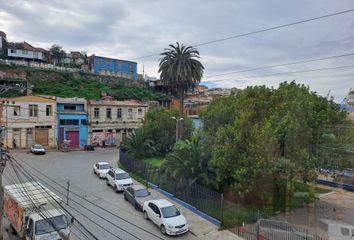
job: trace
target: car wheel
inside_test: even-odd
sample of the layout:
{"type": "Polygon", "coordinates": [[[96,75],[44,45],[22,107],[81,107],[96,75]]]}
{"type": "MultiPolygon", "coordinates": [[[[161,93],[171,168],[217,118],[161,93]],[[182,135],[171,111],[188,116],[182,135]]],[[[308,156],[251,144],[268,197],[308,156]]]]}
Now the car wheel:
{"type": "Polygon", "coordinates": [[[139,206],[136,202],[134,206],[135,210],[139,211],[140,209],[139,210],[139,206]]]}
{"type": "Polygon", "coordinates": [[[160,230],[163,235],[166,235],[166,229],[164,225],[161,225],[160,230]]]}
{"type": "Polygon", "coordinates": [[[109,186],[109,182],[107,178],[106,181],[107,186],[109,186]]]}
{"type": "Polygon", "coordinates": [[[145,212],[144,210],[143,215],[146,220],[150,220],[149,219],[148,215],[146,211],[145,212]]]}
{"type": "Polygon", "coordinates": [[[128,200],[128,199],[125,193],[123,194],[124,196],[124,198],[127,202],[128,200]]]}

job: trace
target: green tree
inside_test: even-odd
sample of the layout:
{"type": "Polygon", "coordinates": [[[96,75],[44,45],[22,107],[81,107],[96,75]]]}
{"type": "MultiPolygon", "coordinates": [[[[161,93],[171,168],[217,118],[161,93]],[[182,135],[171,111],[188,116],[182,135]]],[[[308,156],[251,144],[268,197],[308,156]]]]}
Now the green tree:
{"type": "Polygon", "coordinates": [[[53,61],[57,64],[62,64],[65,56],[65,52],[62,48],[61,46],[55,44],[53,45],[52,45],[50,49],[49,50],[49,51],[51,55],[55,61],[53,61]]]}
{"type": "Polygon", "coordinates": [[[162,170],[166,172],[168,176],[172,177],[174,179],[188,180],[191,184],[195,182],[207,184],[209,183],[211,179],[209,179],[210,175],[208,169],[208,159],[207,150],[202,142],[203,141],[201,137],[200,132],[196,132],[191,138],[190,140],[178,141],[175,145],[172,152],[167,155],[165,160],[162,166],[162,170]]]}
{"type": "MultiPolygon", "coordinates": [[[[171,117],[177,117],[178,113],[173,110],[169,111],[162,108],[154,108],[149,110],[145,116],[144,122],[142,127],[146,133],[148,139],[150,139],[154,142],[154,146],[156,150],[156,155],[164,155],[172,150],[174,143],[175,145],[176,127],[176,121],[171,117]]],[[[193,123],[191,119],[185,118],[184,123],[185,121],[184,135],[189,139],[193,131],[193,123]]]]}
{"type": "Polygon", "coordinates": [[[148,157],[154,152],[153,141],[147,138],[147,136],[144,130],[145,129],[139,128],[141,129],[137,129],[129,134],[129,135],[125,140],[122,147],[123,150],[137,158],[148,157]]]}
{"type": "MultiPolygon", "coordinates": [[[[199,52],[194,48],[190,46],[187,47],[182,44],[180,45],[177,41],[176,45],[168,45],[171,47],[165,49],[165,52],[161,53],[162,57],[159,63],[159,68],[160,78],[165,86],[167,86],[169,90],[179,98],[179,118],[182,118],[184,114],[184,97],[185,93],[199,83],[203,75],[204,68],[200,61],[198,60],[199,56],[199,52]]],[[[183,140],[183,126],[184,121],[179,121],[179,131],[178,138],[183,140]]]]}
{"type": "Polygon", "coordinates": [[[320,146],[341,146],[352,137],[352,133],[346,133],[338,134],[329,126],[344,125],[348,124],[345,113],[341,112],[336,104],[309,91],[308,87],[291,82],[292,83],[283,82],[278,89],[268,88],[263,86],[249,87],[234,97],[230,97],[213,101],[202,115],[203,122],[206,132],[207,142],[211,143],[212,149],[212,156],[210,164],[215,171],[218,185],[221,189],[226,188],[232,188],[236,194],[242,197],[249,195],[257,196],[261,198],[265,197],[271,193],[272,184],[266,187],[266,183],[272,183],[274,178],[284,178],[289,181],[298,180],[306,182],[313,180],[316,176],[315,168],[321,160],[317,153],[320,146]]]}

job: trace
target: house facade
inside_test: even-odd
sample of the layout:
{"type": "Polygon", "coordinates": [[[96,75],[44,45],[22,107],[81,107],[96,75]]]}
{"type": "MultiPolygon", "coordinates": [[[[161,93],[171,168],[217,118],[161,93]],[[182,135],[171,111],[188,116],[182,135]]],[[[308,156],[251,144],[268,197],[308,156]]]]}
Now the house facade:
{"type": "Polygon", "coordinates": [[[70,149],[82,149],[87,144],[88,134],[87,118],[86,105],[86,100],[82,98],[60,98],[56,98],[57,106],[57,144],[60,149],[63,145],[64,140],[70,140],[70,149]]]}
{"type": "Polygon", "coordinates": [[[89,130],[88,132],[89,144],[102,146],[104,144],[113,146],[120,145],[127,135],[135,129],[141,127],[145,114],[148,109],[148,104],[134,101],[109,101],[102,100],[98,101],[88,101],[89,130]]]}
{"type": "Polygon", "coordinates": [[[130,79],[137,80],[137,64],[138,63],[129,61],[98,56],[92,55],[89,59],[89,63],[91,71],[91,73],[97,75],[110,76],[121,77],[130,79]]]}
{"type": "Polygon", "coordinates": [[[22,96],[20,97],[1,99],[1,105],[0,109],[1,121],[2,137],[1,141],[5,147],[12,148],[16,145],[17,148],[28,148],[33,144],[37,143],[49,148],[56,148],[56,105],[54,100],[36,96],[22,96]]]}
{"type": "Polygon", "coordinates": [[[7,54],[7,38],[6,33],[5,33],[1,31],[0,32],[0,58],[5,58],[7,54]]]}
{"type": "Polygon", "coordinates": [[[26,42],[22,42],[18,43],[9,42],[7,45],[7,55],[8,59],[13,60],[22,60],[31,61],[44,62],[45,59],[44,54],[45,49],[37,48],[33,47],[33,46],[26,42]]]}

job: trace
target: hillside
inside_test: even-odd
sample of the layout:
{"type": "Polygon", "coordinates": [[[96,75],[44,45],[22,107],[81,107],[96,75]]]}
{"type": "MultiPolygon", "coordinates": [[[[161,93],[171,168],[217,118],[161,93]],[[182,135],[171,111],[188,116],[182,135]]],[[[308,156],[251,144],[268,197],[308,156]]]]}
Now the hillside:
{"type": "MultiPolygon", "coordinates": [[[[104,93],[109,93],[114,99],[121,100],[129,99],[146,100],[165,100],[170,99],[170,96],[161,93],[149,87],[142,81],[134,81],[129,79],[99,76],[95,76],[84,73],[72,73],[23,67],[16,66],[0,65],[0,72],[8,72],[25,73],[29,85],[33,85],[33,94],[52,95],[62,97],[81,97],[89,99],[100,99],[103,92],[104,93]]],[[[19,96],[22,94],[17,91],[9,91],[5,93],[0,93],[0,97],[8,97],[19,96]]],[[[0,81],[12,81],[17,79],[11,78],[2,78],[0,81]]]]}

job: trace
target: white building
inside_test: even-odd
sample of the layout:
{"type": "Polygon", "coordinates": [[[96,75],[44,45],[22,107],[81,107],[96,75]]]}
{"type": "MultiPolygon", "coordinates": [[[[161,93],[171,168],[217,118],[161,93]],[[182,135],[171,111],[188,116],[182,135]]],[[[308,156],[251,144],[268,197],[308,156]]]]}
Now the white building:
{"type": "Polygon", "coordinates": [[[119,145],[126,136],[135,129],[141,127],[145,114],[148,109],[148,104],[134,101],[106,101],[102,100],[96,101],[88,101],[89,131],[89,143],[95,145],[102,145],[103,141],[107,145],[119,145]]]}
{"type": "Polygon", "coordinates": [[[2,136],[1,142],[6,146],[4,147],[13,148],[15,143],[17,148],[29,148],[32,144],[37,143],[47,147],[56,147],[56,104],[54,100],[36,96],[22,96],[13,98],[1,99],[0,105],[0,109],[2,136]]]}
{"type": "Polygon", "coordinates": [[[44,60],[44,49],[36,48],[26,42],[20,43],[10,43],[9,41],[7,48],[7,54],[9,59],[12,60],[19,60],[36,61],[43,62],[44,60]]]}

